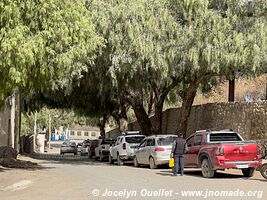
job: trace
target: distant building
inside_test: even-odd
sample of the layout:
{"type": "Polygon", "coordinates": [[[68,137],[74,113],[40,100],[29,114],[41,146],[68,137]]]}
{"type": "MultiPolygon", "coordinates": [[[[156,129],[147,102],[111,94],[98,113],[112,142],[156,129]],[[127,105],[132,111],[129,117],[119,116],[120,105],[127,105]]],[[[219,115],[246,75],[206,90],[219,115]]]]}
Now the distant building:
{"type": "Polygon", "coordinates": [[[69,128],[69,130],[67,134],[66,138],[72,140],[82,140],[91,139],[89,140],[98,139],[100,136],[100,131],[98,127],[85,126],[81,126],[77,125],[75,127],[71,128],[69,128]]]}

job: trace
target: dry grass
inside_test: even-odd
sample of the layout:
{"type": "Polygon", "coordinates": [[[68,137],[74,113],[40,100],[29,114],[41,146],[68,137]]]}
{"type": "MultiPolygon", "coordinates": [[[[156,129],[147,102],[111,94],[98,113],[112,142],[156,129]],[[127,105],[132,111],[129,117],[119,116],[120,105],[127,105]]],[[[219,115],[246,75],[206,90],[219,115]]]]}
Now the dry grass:
{"type": "MultiPolygon", "coordinates": [[[[249,99],[245,97],[253,97],[253,100],[265,99],[266,97],[267,78],[267,74],[265,74],[255,78],[241,78],[237,80],[236,79],[235,92],[235,101],[245,101],[249,99]]],[[[212,91],[206,94],[198,94],[195,99],[194,101],[194,105],[219,102],[227,102],[228,100],[228,81],[225,81],[213,88],[212,91]]]]}

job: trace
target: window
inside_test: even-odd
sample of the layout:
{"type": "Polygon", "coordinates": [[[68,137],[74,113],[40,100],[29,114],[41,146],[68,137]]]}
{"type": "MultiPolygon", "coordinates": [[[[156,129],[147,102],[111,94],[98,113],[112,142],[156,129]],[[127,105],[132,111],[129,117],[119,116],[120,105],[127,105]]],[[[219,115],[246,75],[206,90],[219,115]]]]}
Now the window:
{"type": "Polygon", "coordinates": [[[147,140],[143,140],[140,144],[140,148],[142,148],[146,146],[147,140]]]}
{"type": "Polygon", "coordinates": [[[112,144],[113,142],[113,140],[107,139],[103,139],[101,142],[102,146],[104,144],[112,144]]]}
{"type": "Polygon", "coordinates": [[[96,136],[96,132],[91,132],[91,136],[94,137],[96,136]]]}
{"type": "Polygon", "coordinates": [[[81,131],[77,131],[77,136],[81,136],[81,131]]]}
{"type": "Polygon", "coordinates": [[[178,136],[170,136],[166,137],[159,137],[157,140],[157,144],[160,146],[165,146],[172,145],[174,141],[177,137],[178,136]]]}
{"type": "Polygon", "coordinates": [[[84,132],[84,136],[89,136],[89,133],[88,132],[84,132]]]}
{"type": "Polygon", "coordinates": [[[147,139],[147,143],[146,146],[155,146],[155,139],[153,138],[149,138],[151,139],[147,139]]]}
{"type": "Polygon", "coordinates": [[[120,143],[120,139],[122,138],[117,138],[116,141],[115,146],[119,144],[120,143]]]}
{"type": "Polygon", "coordinates": [[[202,140],[202,136],[200,135],[198,135],[194,137],[194,146],[196,146],[200,145],[202,140]]]}
{"type": "Polygon", "coordinates": [[[75,132],[74,131],[70,131],[70,135],[73,136],[75,135],[75,132]]]}
{"type": "Polygon", "coordinates": [[[189,138],[186,143],[187,143],[187,146],[190,147],[192,146],[192,141],[194,137],[193,136],[189,138]]]}
{"type": "Polygon", "coordinates": [[[209,136],[210,142],[216,142],[229,141],[227,142],[232,141],[242,141],[242,140],[237,133],[211,133],[209,136]]]}
{"type": "Polygon", "coordinates": [[[128,136],[126,137],[125,138],[125,139],[127,143],[139,143],[146,137],[144,136],[128,136]]]}

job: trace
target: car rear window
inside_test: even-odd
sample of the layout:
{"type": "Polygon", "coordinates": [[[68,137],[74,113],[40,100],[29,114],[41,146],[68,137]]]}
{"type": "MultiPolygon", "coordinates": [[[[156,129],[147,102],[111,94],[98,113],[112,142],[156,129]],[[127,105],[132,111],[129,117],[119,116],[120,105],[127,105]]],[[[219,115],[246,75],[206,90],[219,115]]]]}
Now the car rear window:
{"type": "Polygon", "coordinates": [[[129,136],[125,138],[126,142],[129,143],[139,143],[146,137],[144,136],[129,136]]]}
{"type": "Polygon", "coordinates": [[[177,137],[178,136],[170,136],[166,137],[161,137],[157,139],[157,144],[160,146],[165,146],[172,145],[172,144],[177,137]]]}
{"type": "Polygon", "coordinates": [[[229,141],[242,141],[242,140],[237,133],[212,133],[212,135],[211,133],[209,137],[210,141],[210,142],[214,142],[229,141]]]}
{"type": "Polygon", "coordinates": [[[97,145],[98,144],[98,140],[95,140],[91,141],[93,145],[97,145]]]}
{"type": "Polygon", "coordinates": [[[101,144],[112,144],[113,140],[102,140],[101,144]]]}

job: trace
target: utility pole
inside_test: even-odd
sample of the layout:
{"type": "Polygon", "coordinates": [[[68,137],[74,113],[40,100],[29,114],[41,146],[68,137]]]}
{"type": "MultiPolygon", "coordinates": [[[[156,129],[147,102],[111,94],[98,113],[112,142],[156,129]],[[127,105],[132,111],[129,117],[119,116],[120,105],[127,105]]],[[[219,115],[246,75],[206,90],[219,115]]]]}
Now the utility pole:
{"type": "Polygon", "coordinates": [[[11,137],[11,147],[14,148],[15,148],[15,120],[16,104],[16,95],[15,90],[11,96],[11,103],[10,101],[11,107],[11,112],[10,121],[11,137]]]}
{"type": "Polygon", "coordinates": [[[51,147],[51,116],[49,113],[49,131],[48,129],[49,133],[49,150],[51,147]]]}
{"type": "Polygon", "coordinates": [[[35,112],[34,119],[34,129],[33,144],[33,152],[37,151],[36,150],[36,142],[37,128],[37,112],[35,112]]]}

